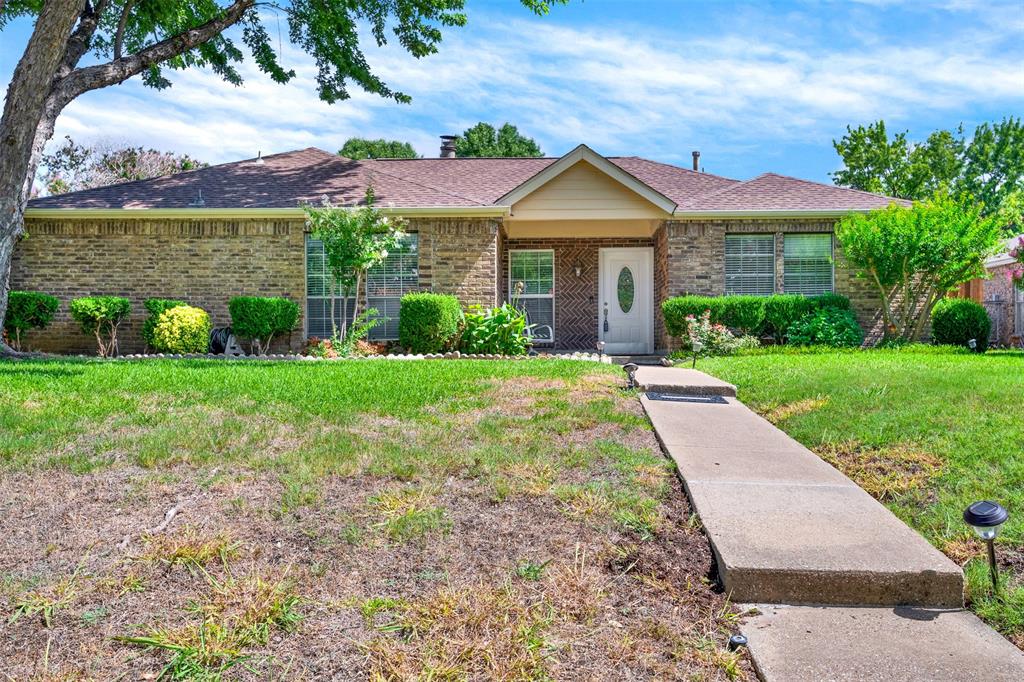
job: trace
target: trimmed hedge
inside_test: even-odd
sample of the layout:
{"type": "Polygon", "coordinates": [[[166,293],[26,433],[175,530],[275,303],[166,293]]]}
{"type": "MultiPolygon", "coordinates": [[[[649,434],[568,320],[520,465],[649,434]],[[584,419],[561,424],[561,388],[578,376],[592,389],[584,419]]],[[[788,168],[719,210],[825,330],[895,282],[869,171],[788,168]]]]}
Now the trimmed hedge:
{"type": "Polygon", "coordinates": [[[7,310],[3,323],[3,328],[13,343],[14,350],[21,350],[21,334],[30,329],[42,329],[50,324],[59,306],[59,302],[57,298],[51,295],[39,292],[10,291],[7,310]]]}
{"type": "Polygon", "coordinates": [[[241,296],[230,299],[228,307],[232,322],[232,331],[236,336],[249,339],[254,350],[259,354],[266,354],[275,335],[291,332],[296,326],[300,315],[299,305],[289,299],[277,297],[257,297],[241,296]]]}
{"type": "Polygon", "coordinates": [[[933,341],[938,344],[945,345],[967,346],[971,338],[976,340],[978,352],[987,349],[991,328],[991,321],[983,305],[969,299],[955,299],[945,298],[936,303],[931,314],[933,341]]]}
{"type": "Polygon", "coordinates": [[[781,343],[790,327],[810,312],[821,309],[851,310],[850,299],[838,294],[829,293],[813,297],[790,294],[763,296],[686,296],[667,299],[661,305],[667,331],[673,336],[682,337],[686,335],[686,317],[690,315],[698,319],[705,310],[709,311],[711,322],[724,325],[743,334],[771,335],[781,343]]]}
{"type": "Polygon", "coordinates": [[[451,350],[457,345],[463,322],[463,313],[459,301],[454,295],[427,293],[408,293],[400,300],[399,327],[399,343],[410,353],[436,353],[451,350]]]}
{"type": "Polygon", "coordinates": [[[131,305],[129,299],[115,296],[96,296],[73,299],[69,304],[72,319],[76,321],[84,332],[93,334],[97,341],[99,354],[104,357],[118,354],[117,332],[118,324],[130,315],[131,305]]]}
{"type": "Polygon", "coordinates": [[[152,333],[153,341],[152,346],[157,352],[170,353],[206,353],[209,347],[211,324],[209,316],[205,311],[199,308],[185,305],[171,307],[161,313],[152,333]]]}
{"type": "Polygon", "coordinates": [[[824,307],[808,313],[790,327],[787,333],[787,342],[792,345],[802,346],[819,345],[838,348],[849,347],[858,347],[864,342],[864,334],[852,311],[829,307],[824,307]]]}
{"type": "Polygon", "coordinates": [[[167,310],[181,306],[188,306],[187,302],[181,300],[158,298],[151,298],[144,301],[144,307],[149,315],[143,323],[141,331],[142,338],[150,348],[156,348],[154,341],[153,333],[161,315],[167,310]]]}

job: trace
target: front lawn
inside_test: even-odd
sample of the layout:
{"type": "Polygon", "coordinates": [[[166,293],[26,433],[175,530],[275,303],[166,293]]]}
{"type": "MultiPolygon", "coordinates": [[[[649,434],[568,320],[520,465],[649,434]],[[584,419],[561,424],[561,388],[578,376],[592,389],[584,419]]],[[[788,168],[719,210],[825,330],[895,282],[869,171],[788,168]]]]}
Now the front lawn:
{"type": "Polygon", "coordinates": [[[1014,641],[1024,647],[1024,354],[1019,352],[959,353],[937,349],[909,347],[903,350],[796,352],[789,350],[699,361],[698,368],[738,385],[739,398],[851,477],[958,563],[965,563],[973,608],[1014,641]],[[972,501],[992,498],[1007,507],[1011,518],[996,546],[1008,587],[1004,600],[992,599],[982,547],[962,521],[962,511],[972,501]]]}
{"type": "Polygon", "coordinates": [[[619,368],[571,361],[363,361],[267,363],[208,361],[107,362],[70,361],[0,361],[0,668],[13,679],[189,679],[723,679],[750,676],[748,659],[724,649],[737,617],[708,577],[714,571],[710,550],[634,396],[622,392],[619,368]]]}

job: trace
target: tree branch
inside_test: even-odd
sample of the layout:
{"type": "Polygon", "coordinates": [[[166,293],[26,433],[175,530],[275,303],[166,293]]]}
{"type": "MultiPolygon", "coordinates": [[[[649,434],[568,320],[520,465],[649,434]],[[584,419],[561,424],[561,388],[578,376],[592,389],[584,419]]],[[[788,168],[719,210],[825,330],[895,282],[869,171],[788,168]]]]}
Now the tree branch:
{"type": "Polygon", "coordinates": [[[91,39],[97,28],[100,20],[108,5],[110,0],[100,0],[94,8],[91,2],[87,2],[79,17],[77,26],[68,39],[66,52],[60,68],[55,78],[60,79],[64,77],[74,69],[78,62],[89,48],[91,39]]]}
{"type": "Polygon", "coordinates": [[[114,60],[122,59],[122,51],[123,35],[128,17],[135,4],[135,0],[127,0],[122,10],[114,40],[113,50],[114,60]]]}
{"type": "Polygon", "coordinates": [[[76,69],[59,82],[53,91],[58,100],[66,103],[86,92],[122,82],[153,65],[182,54],[212,39],[237,22],[254,6],[255,0],[238,0],[226,8],[220,16],[196,27],[170,37],[129,56],[115,59],[107,63],[76,69]]]}

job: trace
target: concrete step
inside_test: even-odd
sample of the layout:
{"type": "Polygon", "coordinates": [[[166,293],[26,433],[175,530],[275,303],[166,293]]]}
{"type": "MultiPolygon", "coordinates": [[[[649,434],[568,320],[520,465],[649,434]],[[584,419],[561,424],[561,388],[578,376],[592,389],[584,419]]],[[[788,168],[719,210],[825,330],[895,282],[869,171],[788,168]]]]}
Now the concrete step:
{"type": "Polygon", "coordinates": [[[663,402],[640,398],[666,451],[673,458],[713,547],[721,580],[734,601],[809,604],[865,605],[896,604],[961,607],[963,603],[963,578],[961,569],[840,472],[731,397],[721,404],[663,402]]]}
{"type": "Polygon", "coordinates": [[[641,366],[636,370],[635,379],[640,390],[676,395],[711,396],[736,396],[736,389],[733,385],[694,369],[674,367],[652,366],[641,366]]]}
{"type": "Polygon", "coordinates": [[[759,615],[745,619],[740,628],[746,637],[759,677],[768,681],[800,682],[881,680],[914,682],[935,681],[1024,681],[1024,654],[969,612],[959,609],[932,609],[916,607],[865,608],[758,605],[759,615]]]}
{"type": "Polygon", "coordinates": [[[662,355],[615,355],[608,356],[613,364],[624,365],[628,363],[632,363],[640,365],[660,366],[664,356],[662,355]]]}

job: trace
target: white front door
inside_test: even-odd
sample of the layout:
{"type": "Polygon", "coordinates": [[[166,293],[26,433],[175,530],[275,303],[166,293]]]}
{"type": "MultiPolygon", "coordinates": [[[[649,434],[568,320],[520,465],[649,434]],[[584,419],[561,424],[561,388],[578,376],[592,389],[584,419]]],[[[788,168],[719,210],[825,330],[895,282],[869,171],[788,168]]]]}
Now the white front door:
{"type": "Polygon", "coordinates": [[[599,304],[598,336],[605,344],[604,352],[608,354],[653,354],[653,249],[648,247],[637,248],[610,248],[600,249],[599,269],[599,304]]]}

